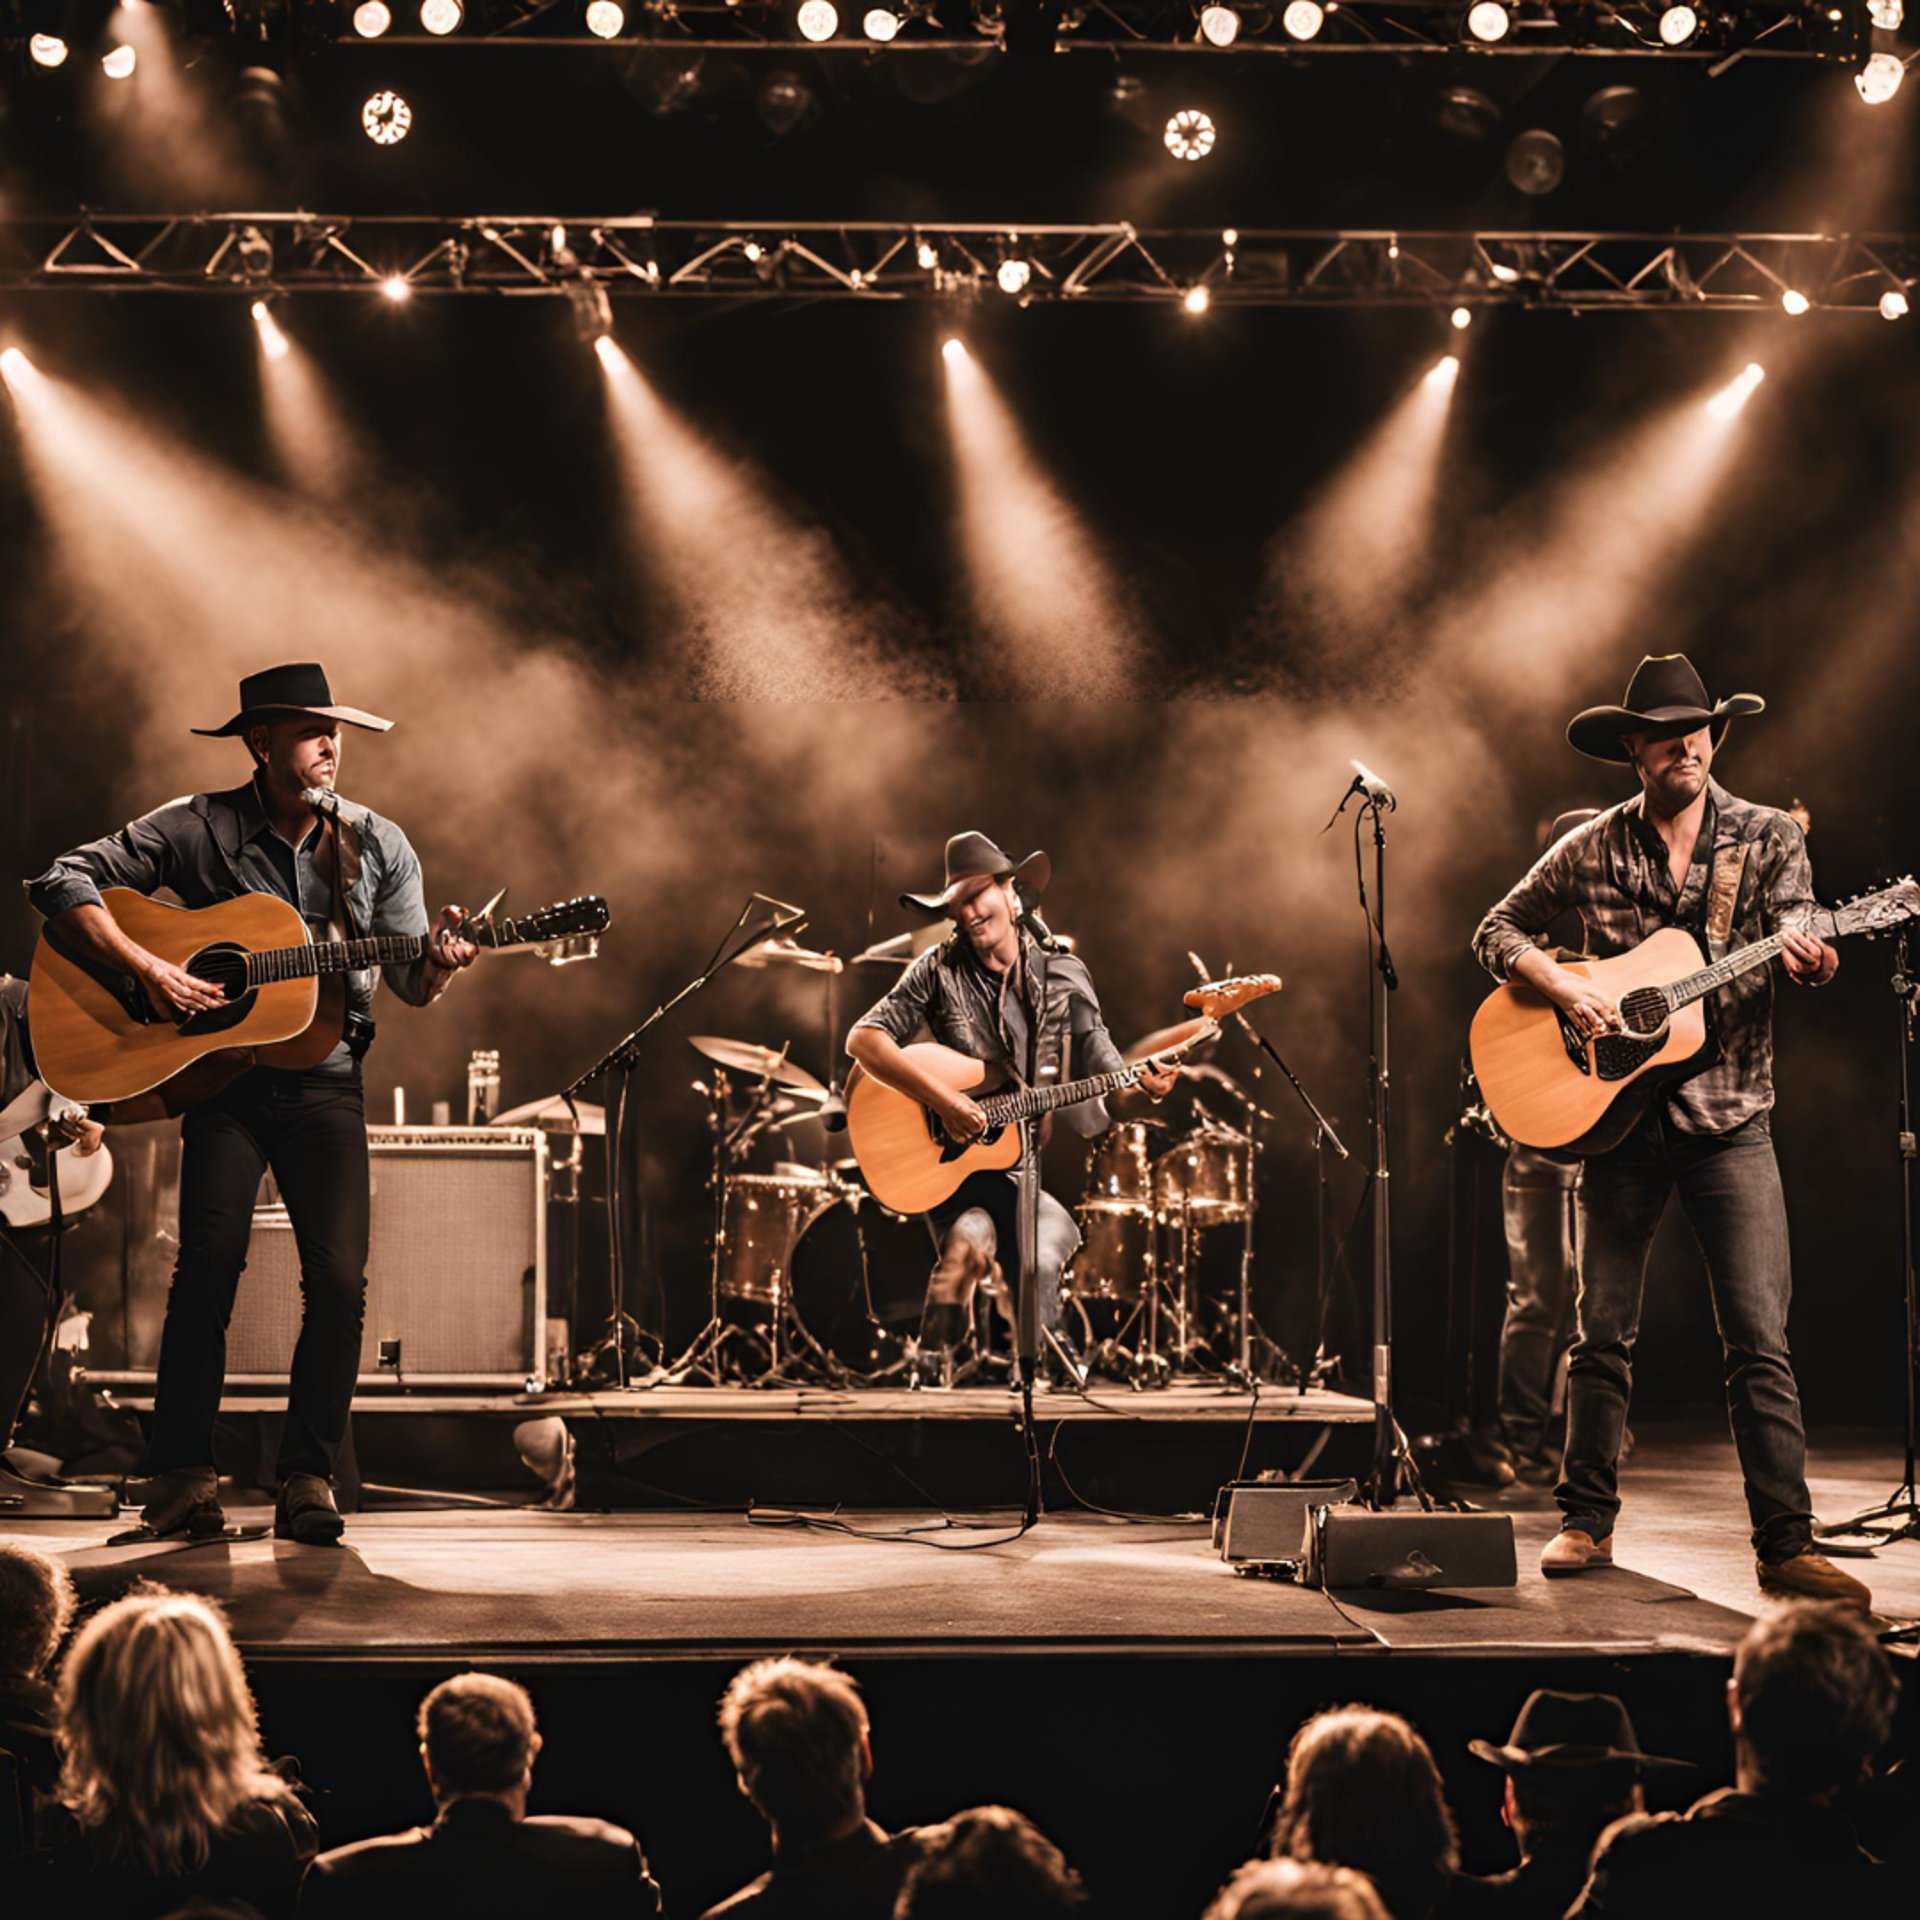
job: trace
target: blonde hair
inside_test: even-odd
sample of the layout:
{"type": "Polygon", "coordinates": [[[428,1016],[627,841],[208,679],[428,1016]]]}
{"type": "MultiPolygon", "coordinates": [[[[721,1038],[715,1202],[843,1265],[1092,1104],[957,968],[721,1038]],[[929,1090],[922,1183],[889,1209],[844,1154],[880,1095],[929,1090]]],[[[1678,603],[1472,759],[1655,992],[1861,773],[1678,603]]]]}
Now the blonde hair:
{"type": "Polygon", "coordinates": [[[129,1595],[101,1611],[80,1631],[61,1670],[55,1723],[63,1760],[59,1797],[84,1829],[100,1832],[112,1852],[158,1875],[190,1871],[205,1864],[214,1838],[249,1801],[292,1802],[292,1790],[268,1768],[261,1750],[256,1709],[240,1658],[220,1613],[202,1598],[149,1588],[129,1595]]]}

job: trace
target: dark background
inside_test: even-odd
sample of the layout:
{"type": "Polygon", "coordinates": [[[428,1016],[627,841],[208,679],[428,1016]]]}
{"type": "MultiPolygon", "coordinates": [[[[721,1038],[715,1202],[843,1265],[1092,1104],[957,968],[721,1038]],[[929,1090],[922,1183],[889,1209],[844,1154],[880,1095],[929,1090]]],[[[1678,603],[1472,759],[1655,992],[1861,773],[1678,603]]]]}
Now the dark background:
{"type": "MultiPolygon", "coordinates": [[[[871,699],[820,703],[678,699],[686,620],[623,508],[598,369],[561,302],[314,297],[278,309],[373,453],[348,501],[320,510],[282,484],[262,425],[255,345],[243,300],[31,294],[0,304],[0,331],[78,393],[99,427],[51,503],[10,414],[0,413],[0,609],[8,658],[0,844],[14,874],[170,795],[242,777],[239,750],[185,735],[226,717],[236,674],[278,658],[324,657],[340,697],[398,717],[391,739],[349,735],[343,789],[407,826],[437,900],[609,894],[617,923],[598,964],[557,973],[502,959],[425,1017],[387,1002],[369,1072],[370,1113],[461,1097],[466,1050],[499,1046],[508,1104],[550,1092],[692,974],[752,888],[806,904],[812,942],[847,953],[904,925],[892,895],[935,878],[943,836],[966,825],[1054,855],[1053,924],[1079,936],[1122,1042],[1177,1015],[1187,951],[1287,977],[1259,1017],[1364,1158],[1367,976],[1347,825],[1320,835],[1358,753],[1392,780],[1396,1263],[1402,1385],[1441,1391],[1452,1124],[1466,1021],[1486,985],[1466,951],[1473,923],[1530,859],[1539,813],[1625,791],[1560,738],[1572,710],[1617,697],[1641,652],[1686,648],[1717,691],[1759,690],[1770,712],[1735,729],[1720,773],[1749,798],[1810,806],[1819,889],[1837,899],[1912,861],[1916,335],[1868,316],[1487,314],[1460,340],[1437,313],[1019,309],[991,294],[957,321],[1115,575],[1112,598],[1145,637],[1143,670],[1117,700],[1050,707],[993,700],[968,609],[936,345],[957,315],[926,306],[623,303],[616,331],[665,402],[775,503],[797,546],[713,527],[698,562],[775,619],[795,553],[827,566],[849,642],[885,636],[871,699]],[[1463,352],[1424,571],[1382,631],[1330,636],[1267,577],[1275,541],[1420,372],[1453,347],[1463,352]],[[1649,502],[1593,475],[1648,422],[1710,390],[1751,357],[1770,368],[1701,522],[1627,593],[1620,532],[1649,502]],[[891,700],[911,671],[968,699],[891,700]],[[1497,595],[1509,577],[1535,583],[1519,611],[1497,595]]],[[[296,70],[293,160],[248,181],[277,205],[371,208],[1219,221],[1880,227],[1900,220],[1910,98],[1868,112],[1841,71],[1752,62],[1726,75],[1624,62],[1213,61],[1145,63],[1150,88],[1214,106],[1224,144],[1205,167],[1180,169],[1108,105],[1100,62],[989,63],[948,101],[913,105],[886,61],[792,58],[820,94],[817,117],[781,142],[752,114],[751,87],[716,74],[697,111],[656,114],[611,57],[347,48],[296,70]],[[1507,126],[1558,125],[1574,157],[1561,195],[1528,203],[1499,179],[1500,139],[1469,148],[1431,131],[1432,92],[1459,74],[1508,103],[1507,126]],[[1628,163],[1579,146],[1580,107],[1598,86],[1642,84],[1658,134],[1628,163]],[[350,126],[374,66],[422,109],[412,140],[379,155],[350,126]]],[[[1795,1339],[1812,1420],[1894,1419],[1900,1402],[1894,1019],[1885,948],[1852,947],[1829,993],[1783,996],[1777,1129],[1799,1262],[1795,1339]]],[[[702,1134],[689,1030],[780,1042],[820,1074],[831,1064],[818,977],[734,974],[656,1035],[638,1088],[647,1306],[688,1331],[704,1310],[702,1134]]],[[[103,139],[79,100],[16,80],[0,137],[9,206],[153,205],[161,190],[103,139]]],[[[1283,1088],[1276,1095],[1257,1277],[1263,1317],[1296,1352],[1314,1341],[1313,1160],[1283,1088]]],[[[1719,1364],[1698,1263],[1676,1233],[1654,1272],[1639,1371],[1650,1401],[1712,1403],[1719,1364]]],[[[0,906],[0,965],[26,966],[31,916],[12,894],[0,906]]],[[[842,981],[838,1028],[884,983],[866,972],[842,981]]],[[[1342,1226],[1362,1191],[1349,1166],[1331,1175],[1342,1226]]],[[[1330,1344],[1357,1351],[1345,1303],[1330,1344]]]]}

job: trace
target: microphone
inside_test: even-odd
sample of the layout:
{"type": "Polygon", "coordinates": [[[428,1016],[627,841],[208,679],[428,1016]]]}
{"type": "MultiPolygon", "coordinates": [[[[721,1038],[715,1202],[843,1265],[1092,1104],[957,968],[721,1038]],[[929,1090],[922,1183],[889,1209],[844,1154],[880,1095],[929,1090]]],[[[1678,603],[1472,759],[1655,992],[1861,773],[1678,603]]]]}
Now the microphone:
{"type": "Polygon", "coordinates": [[[1350,759],[1350,764],[1355,770],[1355,778],[1348,793],[1360,792],[1370,804],[1392,811],[1397,810],[1397,799],[1387,784],[1357,759],[1350,759]]]}
{"type": "Polygon", "coordinates": [[[1050,949],[1057,945],[1056,938],[1039,912],[1035,903],[1029,896],[1024,885],[1016,881],[1016,891],[1021,904],[1020,925],[1030,931],[1041,945],[1050,949]]]}

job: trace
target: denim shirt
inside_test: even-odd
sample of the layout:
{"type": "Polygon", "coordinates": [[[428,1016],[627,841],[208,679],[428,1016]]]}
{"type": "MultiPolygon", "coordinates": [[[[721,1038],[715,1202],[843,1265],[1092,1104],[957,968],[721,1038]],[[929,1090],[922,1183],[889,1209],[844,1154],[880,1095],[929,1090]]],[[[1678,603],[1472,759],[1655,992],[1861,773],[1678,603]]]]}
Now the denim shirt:
{"type": "MultiPolygon", "coordinates": [[[[1076,955],[1051,951],[1038,956],[1032,942],[1023,938],[1021,966],[1014,973],[998,974],[977,960],[969,943],[956,935],[917,957],[896,985],[855,1024],[884,1031],[903,1046],[926,1030],[939,1043],[995,1066],[1010,1080],[1024,1083],[1028,1061],[1030,979],[1043,968],[1046,994],[1039,1053],[1043,1077],[1080,1078],[1121,1070],[1127,1064],[1106,1028],[1089,971],[1076,955]]],[[[1091,1138],[1109,1124],[1104,1102],[1092,1100],[1061,1110],[1061,1117],[1074,1133],[1091,1138]]]]}
{"type": "MultiPolygon", "coordinates": [[[[100,904],[102,887],[124,887],[147,895],[167,889],[190,909],[204,908],[252,892],[273,894],[297,907],[313,940],[328,940],[335,911],[330,860],[318,857],[328,841],[318,820],[296,850],[274,830],[254,779],[235,789],[172,801],[117,831],[64,854],[44,873],[25,884],[30,904],[48,919],[79,905],[100,904]]],[[[343,801],[342,813],[357,828],[361,860],[359,876],[348,890],[355,936],[418,936],[429,930],[419,859],[399,826],[368,810],[343,801]]],[[[388,985],[409,1004],[424,1005],[423,960],[383,969],[388,985]]],[[[371,970],[347,975],[348,1011],[368,1016],[376,985],[371,970]]],[[[316,1072],[351,1075],[357,1064],[343,1041],[316,1072]]]]}

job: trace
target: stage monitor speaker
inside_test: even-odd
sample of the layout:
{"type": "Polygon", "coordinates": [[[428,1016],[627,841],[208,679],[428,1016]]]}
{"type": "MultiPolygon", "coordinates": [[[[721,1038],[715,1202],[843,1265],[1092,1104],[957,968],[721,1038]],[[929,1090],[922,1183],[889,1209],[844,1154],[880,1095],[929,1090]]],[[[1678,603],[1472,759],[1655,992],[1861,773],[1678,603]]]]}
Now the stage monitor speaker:
{"type": "Polygon", "coordinates": [[[1295,1567],[1302,1557],[1304,1535],[1312,1508],[1324,1506],[1338,1507],[1356,1498],[1357,1486],[1353,1479],[1288,1481],[1266,1478],[1229,1483],[1223,1490],[1217,1510],[1214,1544],[1224,1561],[1249,1571],[1295,1567]]]}
{"type": "Polygon", "coordinates": [[[1321,1506],[1314,1509],[1305,1529],[1303,1583],[1317,1588],[1458,1589],[1516,1586],[1517,1566],[1512,1523],[1508,1514],[1410,1511],[1321,1506]]]}
{"type": "MultiPolygon", "coordinates": [[[[360,1385],[529,1387],[546,1383],[545,1245],[547,1140],[539,1129],[369,1128],[372,1182],[367,1305],[359,1367],[360,1385]]],[[[283,1205],[255,1210],[247,1269],[241,1279],[228,1335],[227,1386],[285,1385],[301,1321],[300,1271],[294,1233],[283,1205]]]]}

